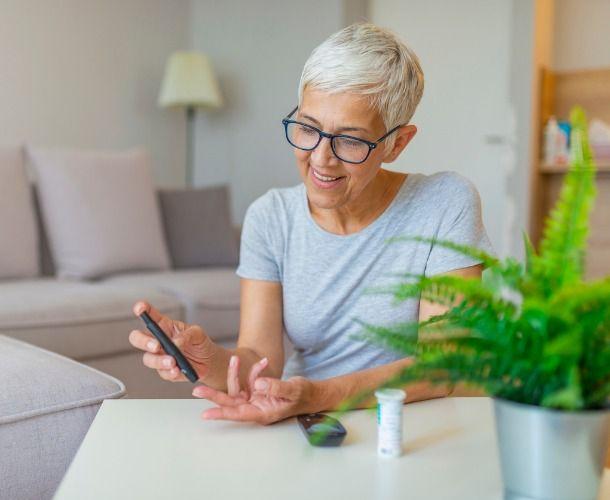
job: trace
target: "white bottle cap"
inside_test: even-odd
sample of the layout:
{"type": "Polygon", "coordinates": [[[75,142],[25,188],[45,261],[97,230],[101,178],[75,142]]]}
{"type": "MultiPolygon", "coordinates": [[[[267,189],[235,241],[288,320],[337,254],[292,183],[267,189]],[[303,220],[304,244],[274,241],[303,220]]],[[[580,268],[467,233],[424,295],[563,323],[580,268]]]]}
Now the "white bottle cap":
{"type": "Polygon", "coordinates": [[[379,389],[375,391],[375,395],[377,399],[381,402],[396,402],[403,403],[406,398],[406,392],[402,390],[398,389],[392,389],[386,388],[384,389],[379,389]]]}

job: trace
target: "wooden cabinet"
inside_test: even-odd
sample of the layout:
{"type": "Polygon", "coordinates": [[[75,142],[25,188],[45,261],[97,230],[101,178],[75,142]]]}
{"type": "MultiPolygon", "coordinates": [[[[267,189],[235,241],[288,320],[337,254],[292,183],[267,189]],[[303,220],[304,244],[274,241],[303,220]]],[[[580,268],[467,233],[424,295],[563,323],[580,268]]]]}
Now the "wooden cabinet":
{"type": "MultiPolygon", "coordinates": [[[[549,117],[553,115],[560,119],[568,119],[570,110],[575,105],[581,105],[586,112],[588,119],[597,118],[610,124],[610,68],[606,69],[561,72],[553,72],[549,70],[541,70],[539,103],[539,122],[537,126],[537,143],[535,149],[535,158],[540,158],[542,154],[543,129],[549,117]]],[[[586,277],[591,279],[610,275],[610,161],[597,161],[597,197],[591,219],[591,228],[586,266],[586,277]]],[[[543,229],[543,221],[557,199],[562,180],[566,170],[566,166],[545,165],[539,160],[533,165],[531,230],[534,243],[539,243],[543,229]]]]}

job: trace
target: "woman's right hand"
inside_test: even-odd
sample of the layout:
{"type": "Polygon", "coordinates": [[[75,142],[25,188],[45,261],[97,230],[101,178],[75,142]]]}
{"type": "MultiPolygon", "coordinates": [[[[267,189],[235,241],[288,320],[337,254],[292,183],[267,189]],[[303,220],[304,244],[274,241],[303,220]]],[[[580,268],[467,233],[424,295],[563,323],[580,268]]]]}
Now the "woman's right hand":
{"type": "MultiPolygon", "coordinates": [[[[139,317],[143,312],[147,312],[150,316],[172,340],[188,360],[197,373],[200,380],[208,374],[216,346],[199,325],[190,325],[178,320],[174,320],[162,314],[156,309],[146,302],[140,301],[135,304],[133,308],[134,314],[139,317]]],[[[182,374],[173,357],[164,352],[158,340],[145,330],[132,330],[129,336],[129,342],[135,347],[144,351],[143,360],[144,365],[157,371],[160,377],[169,381],[187,381],[186,377],[182,374]]]]}

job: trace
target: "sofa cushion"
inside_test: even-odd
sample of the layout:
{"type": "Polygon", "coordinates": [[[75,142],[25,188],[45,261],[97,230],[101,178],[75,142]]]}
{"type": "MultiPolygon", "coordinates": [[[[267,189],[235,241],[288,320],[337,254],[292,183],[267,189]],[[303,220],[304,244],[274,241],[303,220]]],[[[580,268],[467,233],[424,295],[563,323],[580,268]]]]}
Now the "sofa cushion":
{"type": "MultiPolygon", "coordinates": [[[[183,270],[149,273],[133,273],[109,278],[103,281],[108,284],[138,286],[145,289],[158,290],[171,295],[180,301],[185,307],[185,322],[201,325],[212,339],[217,340],[235,338],[238,334],[239,320],[240,281],[233,268],[215,268],[213,269],[183,270]]],[[[154,300],[151,296],[149,301],[155,306],[154,300]]]]}
{"type": "Polygon", "coordinates": [[[0,148],[0,237],[2,244],[2,248],[0,252],[0,279],[13,278],[25,278],[37,276],[40,270],[39,260],[38,233],[33,203],[21,148],[0,148]]]}
{"type": "Polygon", "coordinates": [[[2,389],[0,393],[0,442],[2,446],[0,457],[0,470],[2,474],[0,497],[8,499],[44,499],[51,498],[79,446],[103,400],[122,397],[125,392],[124,386],[120,381],[93,369],[58,355],[0,335],[0,365],[2,369],[2,389]]]}
{"type": "Polygon", "coordinates": [[[127,270],[169,269],[170,265],[169,255],[164,238],[160,213],[154,187],[148,154],[142,150],[134,150],[120,153],[49,150],[30,150],[29,154],[36,174],[41,207],[57,274],[61,278],[88,279],[97,278],[127,270]]]}
{"type": "Polygon", "coordinates": [[[62,281],[47,277],[33,280],[0,281],[0,332],[76,359],[83,359],[132,350],[128,340],[129,331],[143,326],[141,320],[133,315],[132,307],[135,302],[142,299],[150,300],[164,313],[178,319],[184,319],[183,307],[178,300],[159,290],[130,285],[126,283],[114,286],[110,284],[62,281]]]}
{"type": "Polygon", "coordinates": [[[196,268],[204,266],[236,266],[239,258],[238,243],[231,219],[227,186],[219,186],[194,189],[163,189],[158,192],[168,246],[174,268],[196,268]]]}

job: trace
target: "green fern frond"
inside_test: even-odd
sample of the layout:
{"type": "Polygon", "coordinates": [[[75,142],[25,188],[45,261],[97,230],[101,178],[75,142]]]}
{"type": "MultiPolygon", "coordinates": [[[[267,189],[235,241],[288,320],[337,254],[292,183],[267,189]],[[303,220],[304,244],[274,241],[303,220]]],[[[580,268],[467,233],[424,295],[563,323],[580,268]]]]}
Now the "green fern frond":
{"type": "Polygon", "coordinates": [[[432,238],[402,237],[389,240],[420,242],[442,246],[482,262],[486,268],[481,281],[449,275],[424,276],[405,273],[392,276],[403,281],[372,291],[392,294],[397,302],[420,299],[448,306],[447,312],[422,322],[405,323],[386,327],[378,327],[359,322],[364,330],[360,338],[412,357],[416,360],[387,383],[395,386],[419,380],[453,384],[459,382],[482,388],[492,395],[519,402],[567,410],[610,406],[610,277],[590,283],[583,282],[582,277],[589,218],[595,193],[595,169],[587,139],[584,113],[577,108],[572,115],[573,125],[571,167],[565,178],[558,202],[547,221],[539,254],[524,233],[525,264],[509,258],[500,260],[478,249],[432,238]]]}
{"type": "Polygon", "coordinates": [[[576,410],[582,408],[584,403],[578,368],[574,365],[570,371],[567,383],[565,386],[547,395],[542,399],[541,404],[543,406],[566,410],[576,410]]]}
{"type": "Polygon", "coordinates": [[[572,312],[578,315],[601,308],[605,311],[610,303],[610,277],[589,283],[580,282],[568,287],[564,287],[550,298],[550,304],[551,308],[572,312]]]}
{"type": "Polygon", "coordinates": [[[408,241],[427,243],[443,247],[480,261],[486,267],[497,265],[499,261],[496,257],[478,248],[459,244],[446,240],[416,236],[401,236],[388,239],[387,242],[392,243],[408,241]]]}
{"type": "Polygon", "coordinates": [[[528,234],[524,231],[522,231],[522,235],[524,243],[525,255],[525,270],[528,274],[532,272],[533,261],[537,258],[537,253],[535,248],[528,234]]]}
{"type": "Polygon", "coordinates": [[[499,314],[510,315],[515,314],[516,308],[514,304],[499,297],[481,281],[476,279],[465,279],[459,276],[445,275],[439,275],[430,277],[421,276],[415,283],[401,283],[389,288],[397,301],[402,301],[416,297],[438,304],[450,306],[460,301],[476,304],[480,307],[486,307],[491,308],[499,314]]]}
{"type": "Polygon", "coordinates": [[[589,230],[589,218],[595,196],[595,167],[586,132],[586,120],[582,108],[576,108],[571,113],[572,130],[571,167],[567,174],[557,203],[546,222],[543,239],[541,243],[539,256],[533,260],[533,273],[543,284],[547,294],[565,285],[580,281],[583,273],[584,254],[589,230]]]}

